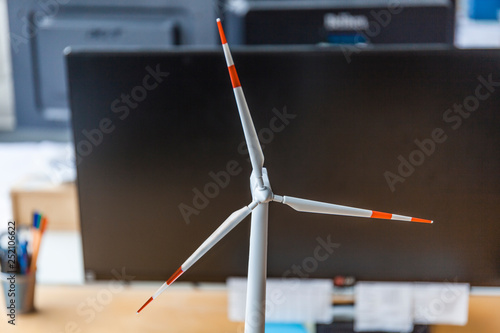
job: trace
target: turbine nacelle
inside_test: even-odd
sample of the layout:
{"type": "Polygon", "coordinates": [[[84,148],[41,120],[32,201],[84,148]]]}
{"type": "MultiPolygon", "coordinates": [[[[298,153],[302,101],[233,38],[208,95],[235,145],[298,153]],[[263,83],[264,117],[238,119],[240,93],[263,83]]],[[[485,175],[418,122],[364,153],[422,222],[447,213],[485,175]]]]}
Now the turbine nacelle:
{"type": "Polygon", "coordinates": [[[259,204],[266,203],[273,201],[274,197],[271,187],[268,175],[266,168],[262,168],[262,175],[261,179],[262,179],[263,186],[260,185],[259,177],[253,171],[250,178],[250,187],[252,195],[253,200],[259,203],[259,204]]]}

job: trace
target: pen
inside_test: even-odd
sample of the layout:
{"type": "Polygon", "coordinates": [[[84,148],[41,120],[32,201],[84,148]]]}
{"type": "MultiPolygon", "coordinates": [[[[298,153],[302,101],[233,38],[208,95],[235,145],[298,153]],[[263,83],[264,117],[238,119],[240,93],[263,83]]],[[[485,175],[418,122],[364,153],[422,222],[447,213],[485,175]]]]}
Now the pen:
{"type": "Polygon", "coordinates": [[[7,262],[6,254],[4,250],[1,247],[0,250],[0,264],[1,272],[4,273],[6,272],[7,262]]]}
{"type": "Polygon", "coordinates": [[[34,229],[33,237],[32,254],[31,262],[29,270],[33,272],[36,271],[36,264],[38,256],[41,243],[41,240],[42,236],[46,229],[48,224],[48,219],[39,215],[37,223],[37,228],[34,229]]]}
{"type": "Polygon", "coordinates": [[[21,274],[25,274],[29,273],[28,252],[27,247],[28,243],[29,242],[25,241],[24,242],[20,244],[19,249],[18,256],[18,260],[21,274]]]}

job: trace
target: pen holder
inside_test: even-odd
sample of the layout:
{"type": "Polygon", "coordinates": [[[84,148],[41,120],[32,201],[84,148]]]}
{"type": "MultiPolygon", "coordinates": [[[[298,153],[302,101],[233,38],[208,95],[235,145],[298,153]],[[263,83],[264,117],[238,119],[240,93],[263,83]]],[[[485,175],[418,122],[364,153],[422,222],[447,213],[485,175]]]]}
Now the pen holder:
{"type": "Polygon", "coordinates": [[[32,312],[35,310],[34,305],[34,297],[36,277],[36,271],[28,274],[5,273],[1,273],[0,278],[4,292],[5,305],[7,310],[7,315],[16,314],[20,314],[32,312]]]}

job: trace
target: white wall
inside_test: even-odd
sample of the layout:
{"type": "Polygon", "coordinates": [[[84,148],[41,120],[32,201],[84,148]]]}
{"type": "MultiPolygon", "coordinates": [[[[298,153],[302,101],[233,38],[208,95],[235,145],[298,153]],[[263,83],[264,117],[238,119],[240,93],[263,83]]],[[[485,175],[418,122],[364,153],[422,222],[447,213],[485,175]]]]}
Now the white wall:
{"type": "Polygon", "coordinates": [[[12,80],[11,72],[10,51],[8,33],[7,0],[0,0],[0,131],[5,130],[12,130],[15,124],[12,80]]]}

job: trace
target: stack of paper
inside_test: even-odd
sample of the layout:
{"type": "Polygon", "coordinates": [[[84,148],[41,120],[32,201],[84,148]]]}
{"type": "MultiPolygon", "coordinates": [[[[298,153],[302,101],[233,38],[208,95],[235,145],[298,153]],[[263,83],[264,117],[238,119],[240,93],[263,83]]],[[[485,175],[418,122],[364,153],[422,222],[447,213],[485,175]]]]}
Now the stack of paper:
{"type": "Polygon", "coordinates": [[[359,332],[370,331],[399,332],[411,332],[414,324],[432,324],[465,325],[468,319],[469,284],[459,283],[391,283],[361,282],[356,285],[355,292],[355,331],[359,332]]]}
{"type": "MultiPolygon", "coordinates": [[[[332,319],[332,297],[333,285],[332,280],[314,279],[300,280],[302,279],[267,279],[266,290],[266,322],[293,323],[329,323],[332,319]]],[[[247,278],[230,278],[227,280],[228,292],[228,307],[229,319],[233,321],[244,321],[245,316],[246,296],[246,290],[247,278]]]]}
{"type": "Polygon", "coordinates": [[[413,329],[413,306],[412,301],[413,291],[412,284],[404,283],[357,283],[355,290],[355,322],[354,329],[358,332],[373,331],[396,332],[411,332],[413,329]]]}

